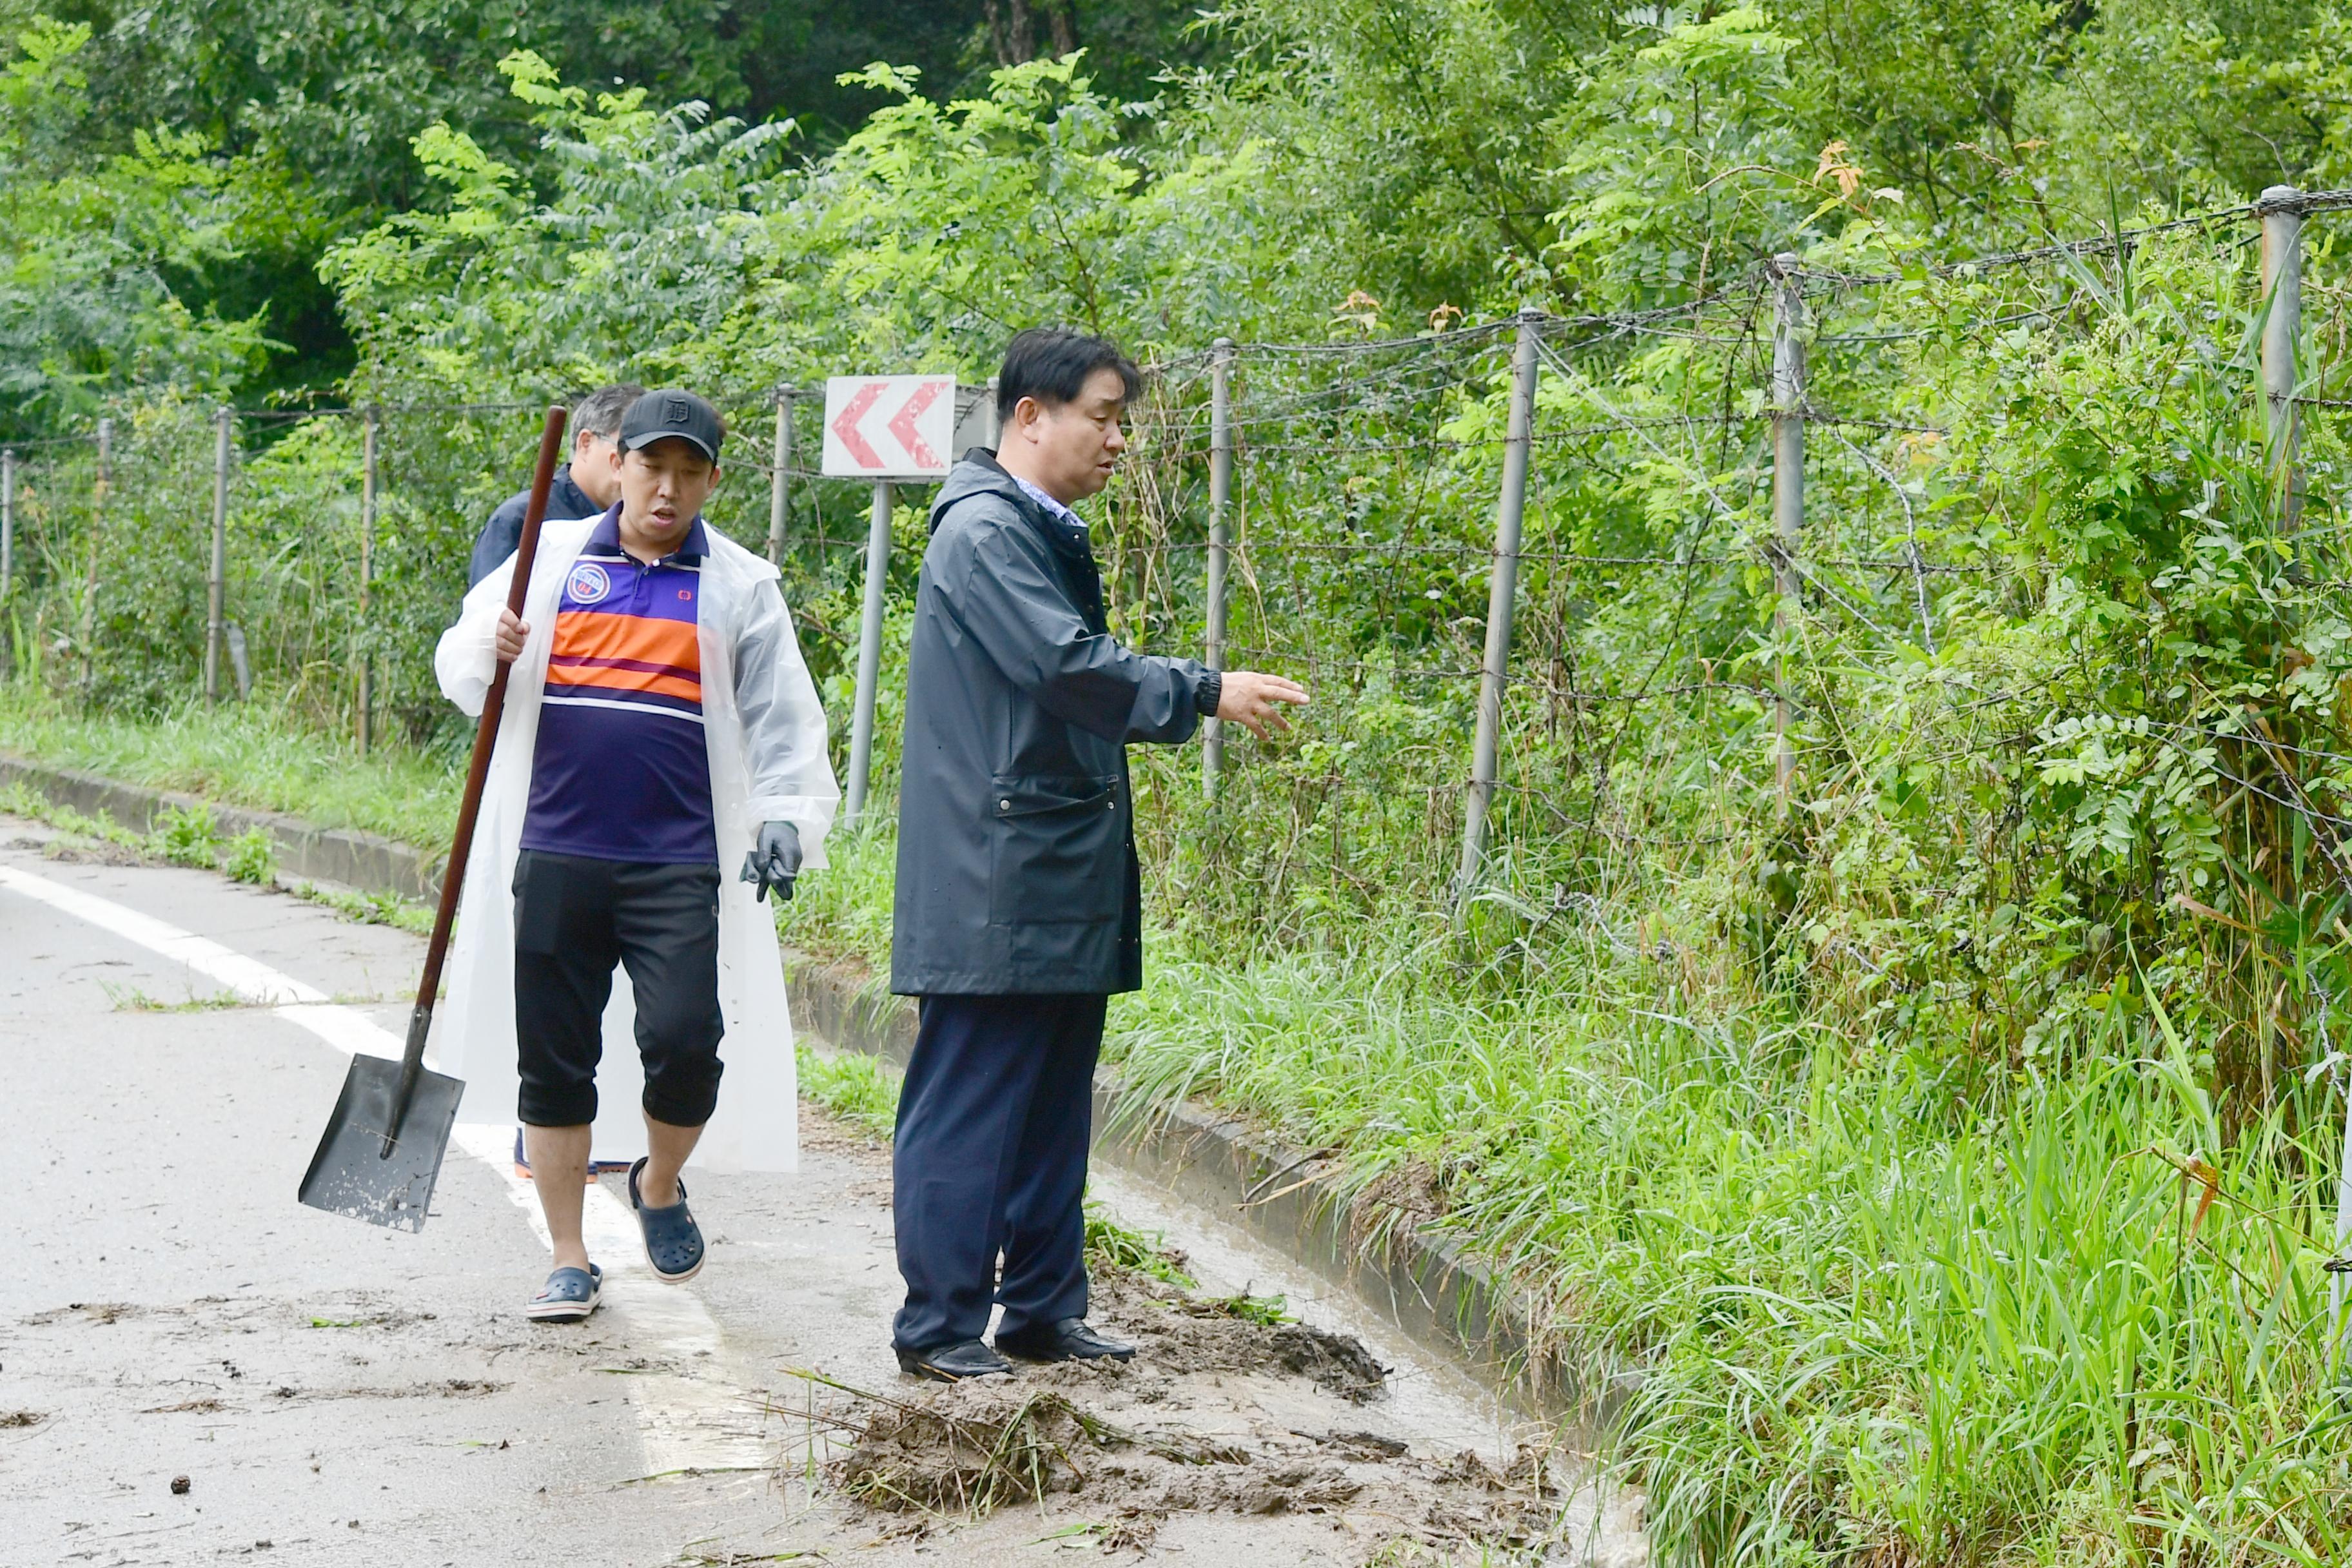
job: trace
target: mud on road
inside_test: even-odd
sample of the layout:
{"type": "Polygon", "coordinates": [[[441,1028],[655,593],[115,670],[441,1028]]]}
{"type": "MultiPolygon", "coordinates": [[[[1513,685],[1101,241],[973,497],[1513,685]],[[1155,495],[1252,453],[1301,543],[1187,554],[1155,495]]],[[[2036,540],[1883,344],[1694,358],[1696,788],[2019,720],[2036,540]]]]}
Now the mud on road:
{"type": "MultiPolygon", "coordinates": [[[[899,1378],[887,1340],[898,1288],[890,1247],[887,1151],[803,1107],[803,1168],[790,1177],[708,1173],[694,1187],[712,1261],[686,1289],[615,1279],[597,1317],[572,1331],[527,1323],[517,1310],[547,1265],[529,1199],[491,1149],[452,1152],[425,1231],[393,1234],[299,1208],[292,1193],[343,1075],[342,1058],[271,1007],[248,1006],[186,965],[26,897],[20,885],[0,887],[0,1096],[12,1111],[18,1185],[0,1230],[0,1565],[210,1563],[236,1555],[306,1564],[658,1565],[791,1560],[992,1568],[1076,1551],[1195,1565],[1480,1561],[1482,1541],[1562,1562],[1641,1563],[1630,1509],[1598,1511],[1564,1455],[1529,1460],[1491,1407],[1237,1247],[1251,1245],[1105,1176],[1113,1213],[1193,1251],[1199,1291],[1104,1268],[1094,1317],[1143,1347],[1130,1366],[1028,1368],[1011,1382],[935,1390],[899,1378]],[[1255,1281],[1318,1327],[1284,1323],[1234,1298],[1255,1281]]],[[[58,854],[43,829],[0,820],[0,863],[172,923],[299,977],[396,1031],[422,942],[206,873],[58,854]]]]}
{"type": "Polygon", "coordinates": [[[1402,1546],[1423,1561],[1539,1559],[1576,1531],[1567,1493],[1547,1455],[1530,1445],[1504,1470],[1467,1447],[1444,1457],[1423,1451],[1367,1408],[1385,1397],[1385,1371],[1355,1337],[1265,1318],[1234,1300],[1208,1297],[1097,1260],[1092,1320],[1139,1346],[1136,1361],[1024,1368],[1022,1376],[929,1390],[857,1391],[812,1377],[830,1396],[802,1413],[810,1437],[835,1436],[852,1446],[826,1466],[827,1479],[853,1504],[895,1521],[884,1528],[916,1538],[948,1533],[1000,1508],[1044,1505],[1041,1518],[1069,1519],[1058,1539],[1087,1539],[1107,1552],[1147,1552],[1177,1516],[1325,1521],[1336,1556],[1394,1562],[1402,1546]]]}

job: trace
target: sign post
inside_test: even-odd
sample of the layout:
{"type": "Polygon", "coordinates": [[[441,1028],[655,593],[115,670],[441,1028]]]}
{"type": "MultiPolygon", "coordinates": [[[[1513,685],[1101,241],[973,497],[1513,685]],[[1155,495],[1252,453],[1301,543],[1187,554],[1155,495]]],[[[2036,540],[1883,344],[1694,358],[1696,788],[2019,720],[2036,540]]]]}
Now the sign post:
{"type": "Polygon", "coordinates": [[[953,376],[832,376],[826,383],[821,470],[825,477],[866,479],[876,485],[868,545],[845,820],[854,826],[863,814],[869,782],[876,700],[879,677],[887,573],[890,549],[893,480],[935,480],[945,477],[952,460],[956,384],[953,376]]]}

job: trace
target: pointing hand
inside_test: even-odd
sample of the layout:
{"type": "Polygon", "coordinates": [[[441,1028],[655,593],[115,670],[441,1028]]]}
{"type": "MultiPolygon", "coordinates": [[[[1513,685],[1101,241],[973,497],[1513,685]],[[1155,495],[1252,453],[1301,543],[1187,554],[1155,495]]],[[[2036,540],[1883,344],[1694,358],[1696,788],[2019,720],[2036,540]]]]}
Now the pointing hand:
{"type": "Polygon", "coordinates": [[[1245,671],[1224,672],[1216,718],[1239,723],[1261,739],[1266,739],[1273,731],[1288,729],[1288,720],[1279,705],[1304,707],[1311,700],[1306,689],[1282,677],[1245,671]]]}

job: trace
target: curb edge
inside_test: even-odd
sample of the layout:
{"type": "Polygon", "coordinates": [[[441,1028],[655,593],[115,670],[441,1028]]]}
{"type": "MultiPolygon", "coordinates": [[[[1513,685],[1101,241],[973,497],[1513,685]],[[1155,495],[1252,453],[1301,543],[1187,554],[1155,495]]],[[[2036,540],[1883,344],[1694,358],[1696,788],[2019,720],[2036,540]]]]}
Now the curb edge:
{"type": "Polygon", "coordinates": [[[321,827],[292,816],[224,805],[196,795],[121,782],[95,773],[47,764],[0,752],[0,787],[19,783],[55,803],[93,816],[104,813],[127,828],[146,833],[165,808],[208,807],[219,827],[232,836],[258,828],[270,835],[280,866],[302,876],[369,890],[382,890],[428,902],[439,897],[438,860],[410,846],[362,830],[321,827]]]}
{"type": "MultiPolygon", "coordinates": [[[[1381,1241],[1375,1201],[1335,1199],[1313,1175],[1282,1181],[1318,1163],[1313,1152],[1291,1148],[1194,1101],[1144,1110],[1123,1104],[1115,1068],[1098,1070],[1094,1093],[1097,1154],[1248,1230],[1323,1279],[1350,1291],[1410,1341],[1465,1371],[1520,1413],[1565,1422],[1596,1434],[1627,1390],[1621,1375],[1595,1390],[1565,1358],[1534,1351],[1532,1304],[1448,1239],[1414,1227],[1395,1227],[1381,1241]]],[[[904,1065],[915,1041],[914,1009],[848,964],[829,962],[787,948],[785,960],[795,1026],[838,1047],[904,1065]]]]}

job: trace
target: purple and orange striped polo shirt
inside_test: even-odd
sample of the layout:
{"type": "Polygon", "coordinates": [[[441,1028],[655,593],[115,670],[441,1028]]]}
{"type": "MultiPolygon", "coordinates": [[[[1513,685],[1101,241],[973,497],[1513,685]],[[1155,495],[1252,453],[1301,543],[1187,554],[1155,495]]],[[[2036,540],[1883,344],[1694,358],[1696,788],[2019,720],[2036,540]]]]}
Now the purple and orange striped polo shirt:
{"type": "Polygon", "coordinates": [[[698,622],[701,564],[709,545],[698,517],[677,551],[652,564],[641,563],[620,548],[617,503],[598,523],[567,575],[559,604],[536,742],[530,796],[520,844],[526,849],[628,863],[716,863],[716,840],[703,715],[698,622]]]}

